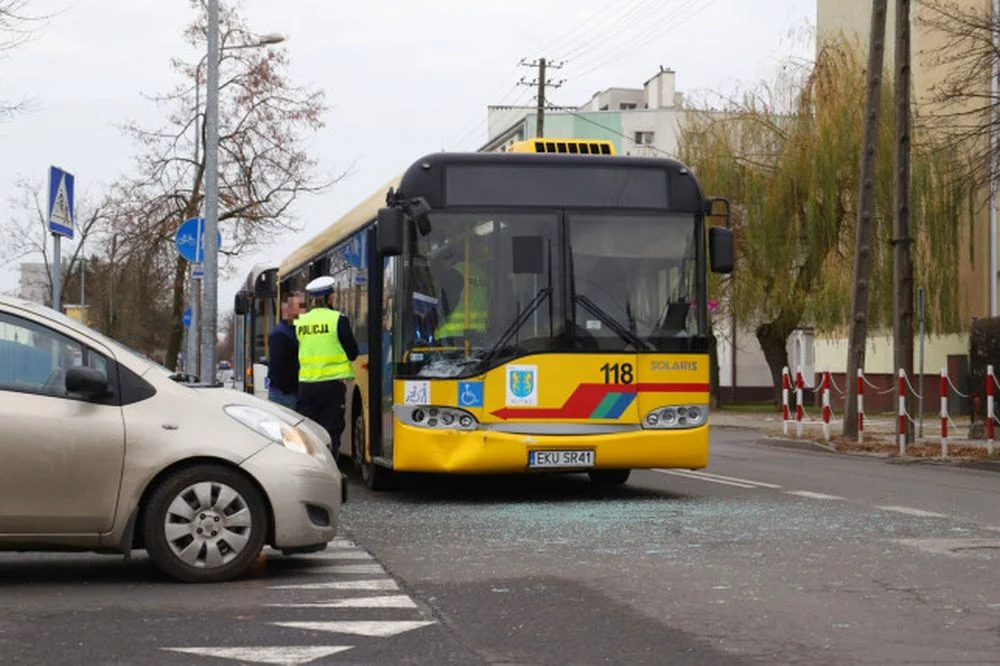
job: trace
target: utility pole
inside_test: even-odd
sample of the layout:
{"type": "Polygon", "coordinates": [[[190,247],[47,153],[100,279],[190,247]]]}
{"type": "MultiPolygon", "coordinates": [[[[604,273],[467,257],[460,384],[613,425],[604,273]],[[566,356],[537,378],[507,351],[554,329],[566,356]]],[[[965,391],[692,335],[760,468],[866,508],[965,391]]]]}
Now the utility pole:
{"type": "MultiPolygon", "coordinates": [[[[894,222],[895,230],[893,242],[894,256],[894,369],[902,368],[910,380],[914,379],[913,366],[914,347],[913,332],[913,268],[911,252],[910,219],[910,145],[909,122],[910,98],[910,0],[896,0],[895,29],[895,76],[894,107],[895,117],[894,222]]],[[[908,392],[906,402],[908,414],[914,414],[915,397],[908,392]]],[[[914,429],[908,419],[905,438],[908,443],[913,441],[914,429]]]]}
{"type": "Polygon", "coordinates": [[[560,69],[564,63],[555,64],[550,62],[545,58],[540,58],[529,63],[522,59],[520,65],[538,69],[538,76],[536,80],[527,81],[522,77],[519,84],[537,87],[536,138],[544,138],[544,115],[547,104],[546,97],[546,88],[550,86],[554,88],[560,87],[565,81],[561,80],[557,82],[546,80],[547,69],[560,69]]]}
{"type": "Polygon", "coordinates": [[[854,438],[858,434],[857,391],[857,375],[859,369],[863,370],[865,362],[871,253],[871,230],[875,193],[875,171],[882,67],[883,63],[887,0],[874,0],[872,7],[865,117],[865,129],[860,168],[860,188],[857,221],[854,274],[854,291],[852,297],[846,382],[848,386],[844,420],[844,436],[854,438]]]}
{"type": "MultiPolygon", "coordinates": [[[[998,203],[997,190],[998,168],[998,130],[997,126],[999,121],[997,105],[1000,98],[1000,59],[992,56],[991,86],[989,131],[990,143],[989,200],[989,260],[989,273],[990,317],[997,317],[1000,312],[998,308],[998,250],[998,203]]],[[[1000,20],[1000,0],[993,0],[992,5],[991,22],[993,27],[992,38],[994,53],[1000,52],[1000,33],[997,29],[997,25],[1000,20]]]]}

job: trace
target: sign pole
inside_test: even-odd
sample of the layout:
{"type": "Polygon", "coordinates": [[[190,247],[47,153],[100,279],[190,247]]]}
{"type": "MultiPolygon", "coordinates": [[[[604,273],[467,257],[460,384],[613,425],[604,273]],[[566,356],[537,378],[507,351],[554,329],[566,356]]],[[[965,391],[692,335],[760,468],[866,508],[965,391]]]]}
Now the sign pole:
{"type": "Polygon", "coordinates": [[[61,235],[53,233],[53,259],[51,276],[52,288],[52,309],[61,312],[61,235]]]}

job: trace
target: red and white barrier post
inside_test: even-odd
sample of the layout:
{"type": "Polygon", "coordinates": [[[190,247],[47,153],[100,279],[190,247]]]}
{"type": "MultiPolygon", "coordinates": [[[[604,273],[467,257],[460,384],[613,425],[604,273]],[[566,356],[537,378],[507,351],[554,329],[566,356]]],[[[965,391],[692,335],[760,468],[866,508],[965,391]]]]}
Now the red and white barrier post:
{"type": "Polygon", "coordinates": [[[906,377],[904,369],[900,368],[898,372],[898,384],[897,388],[898,402],[898,421],[897,430],[899,445],[899,452],[900,456],[905,455],[906,445],[906,377]]]}
{"type": "Polygon", "coordinates": [[[857,437],[858,443],[863,443],[864,425],[864,384],[863,369],[859,368],[857,371],[857,437]]]}
{"type": "Polygon", "coordinates": [[[790,419],[789,397],[790,383],[790,374],[787,366],[782,369],[782,405],[783,427],[783,432],[786,437],[788,434],[788,426],[790,419]]]}
{"type": "Polygon", "coordinates": [[[941,454],[943,458],[948,458],[948,421],[947,400],[949,392],[949,381],[946,369],[942,369],[940,377],[940,407],[941,429],[941,454]]]}
{"type": "Polygon", "coordinates": [[[800,438],[802,435],[802,427],[804,416],[803,391],[804,387],[804,380],[800,367],[796,372],[795,388],[796,402],[796,437],[800,438]]]}
{"type": "Polygon", "coordinates": [[[986,411],[987,449],[988,455],[992,456],[994,448],[994,420],[995,416],[994,407],[994,395],[995,383],[994,370],[992,365],[987,365],[986,388],[987,404],[986,411]]]}
{"type": "Polygon", "coordinates": [[[830,427],[831,411],[831,400],[830,396],[831,386],[831,376],[830,371],[828,368],[824,373],[822,387],[822,411],[823,429],[825,441],[829,442],[831,437],[830,427]]]}

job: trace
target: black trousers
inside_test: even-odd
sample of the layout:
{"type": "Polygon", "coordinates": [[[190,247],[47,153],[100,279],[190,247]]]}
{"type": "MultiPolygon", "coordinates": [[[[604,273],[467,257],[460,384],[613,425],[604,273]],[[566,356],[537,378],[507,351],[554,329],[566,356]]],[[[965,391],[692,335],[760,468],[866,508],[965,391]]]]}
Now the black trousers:
{"type": "Polygon", "coordinates": [[[345,411],[346,385],[342,380],[334,380],[319,382],[299,382],[298,410],[302,415],[315,421],[326,429],[331,439],[333,456],[336,461],[339,455],[340,439],[345,427],[344,415],[345,411]]]}

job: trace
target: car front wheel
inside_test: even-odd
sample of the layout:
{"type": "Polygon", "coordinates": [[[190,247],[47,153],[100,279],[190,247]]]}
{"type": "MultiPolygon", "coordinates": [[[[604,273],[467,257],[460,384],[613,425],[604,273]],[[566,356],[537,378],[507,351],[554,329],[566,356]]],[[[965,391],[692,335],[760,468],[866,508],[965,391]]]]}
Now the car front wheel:
{"type": "Polygon", "coordinates": [[[239,577],[247,571],[262,550],[268,529],[268,513],[262,493],[242,474],[232,469],[217,465],[201,465],[181,470],[165,479],[153,492],[145,508],[143,524],[145,546],[154,564],[168,575],[186,582],[220,582],[239,577]]]}

